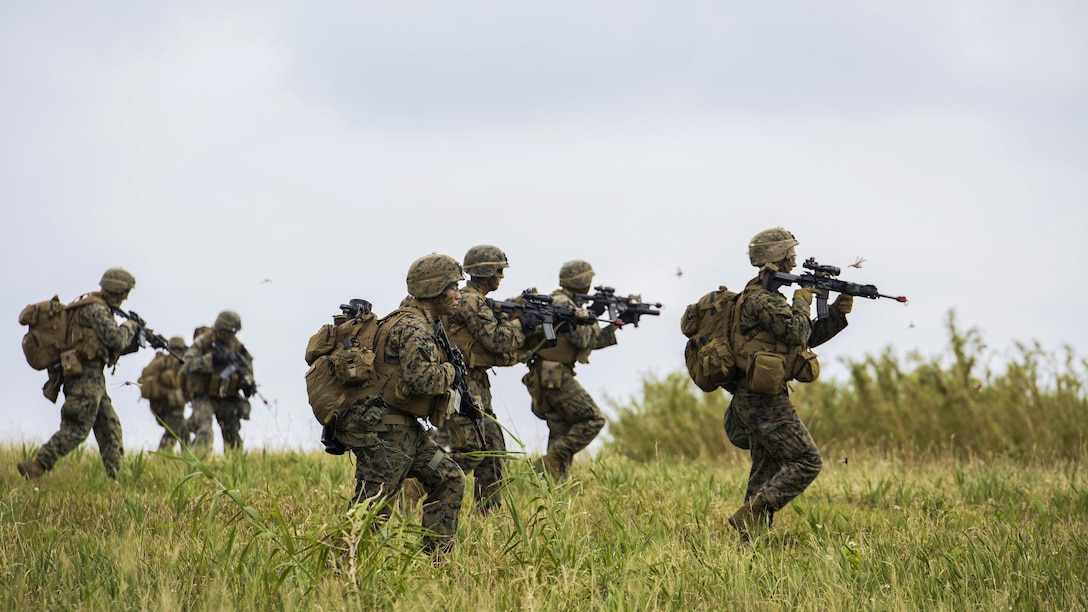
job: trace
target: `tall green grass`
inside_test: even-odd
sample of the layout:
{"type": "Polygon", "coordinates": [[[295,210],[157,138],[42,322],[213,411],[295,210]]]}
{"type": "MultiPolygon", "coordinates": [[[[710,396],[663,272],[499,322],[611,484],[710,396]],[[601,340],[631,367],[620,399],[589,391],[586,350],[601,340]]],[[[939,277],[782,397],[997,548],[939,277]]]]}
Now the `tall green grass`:
{"type": "MultiPolygon", "coordinates": [[[[791,396],[800,415],[827,458],[846,458],[855,449],[878,449],[909,456],[1006,457],[1040,461],[1083,458],[1088,440],[1088,398],[1084,383],[1088,364],[1067,348],[1057,355],[1045,353],[1037,344],[1017,344],[998,367],[987,364],[998,357],[988,351],[978,330],[958,330],[950,313],[947,325],[950,342],[945,354],[927,358],[915,352],[901,360],[890,349],[878,355],[847,361],[848,379],[793,385],[791,396]]],[[[692,458],[709,456],[740,457],[726,442],[720,421],[730,397],[723,391],[705,395],[692,384],[683,371],[662,378],[644,380],[641,398],[612,406],[617,416],[609,422],[610,439],[605,448],[640,461],[659,456],[692,458]]]]}

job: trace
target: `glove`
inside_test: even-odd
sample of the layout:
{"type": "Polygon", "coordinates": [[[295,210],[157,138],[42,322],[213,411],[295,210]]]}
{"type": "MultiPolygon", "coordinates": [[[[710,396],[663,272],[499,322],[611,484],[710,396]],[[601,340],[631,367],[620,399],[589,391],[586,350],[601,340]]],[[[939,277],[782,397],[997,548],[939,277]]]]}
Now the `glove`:
{"type": "Polygon", "coordinates": [[[831,311],[840,315],[845,315],[851,313],[854,299],[852,295],[840,294],[834,301],[831,306],[831,311]]]}
{"type": "Polygon", "coordinates": [[[461,369],[454,367],[455,372],[454,379],[451,385],[451,388],[456,388],[460,387],[463,381],[463,373],[461,369]]]}
{"type": "Polygon", "coordinates": [[[809,313],[814,293],[813,289],[803,287],[794,291],[793,298],[793,307],[809,313]]]}
{"type": "Polygon", "coordinates": [[[535,313],[523,311],[519,318],[522,328],[525,333],[531,333],[536,327],[540,317],[535,313]]]}
{"type": "Polygon", "coordinates": [[[589,312],[585,307],[574,308],[574,316],[576,320],[583,321],[591,321],[595,319],[589,312]]]}
{"type": "Polygon", "coordinates": [[[594,301],[589,308],[595,317],[599,317],[604,314],[607,309],[607,304],[603,302],[598,302],[594,301]]]}
{"type": "Polygon", "coordinates": [[[127,328],[131,329],[134,336],[138,334],[140,327],[138,323],[134,321],[130,320],[125,320],[120,327],[123,328],[127,328]]]}

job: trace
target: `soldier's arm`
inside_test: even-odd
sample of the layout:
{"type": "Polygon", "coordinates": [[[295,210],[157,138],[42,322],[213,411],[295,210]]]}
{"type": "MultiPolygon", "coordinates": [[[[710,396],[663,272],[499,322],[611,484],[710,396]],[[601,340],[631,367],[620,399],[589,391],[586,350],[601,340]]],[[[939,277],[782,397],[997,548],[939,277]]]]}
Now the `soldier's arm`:
{"type": "Polygon", "coordinates": [[[826,342],[843,330],[848,324],[846,316],[832,310],[829,317],[812,322],[812,331],[809,337],[808,344],[809,347],[816,347],[826,342]]]}
{"type": "Polygon", "coordinates": [[[618,344],[616,333],[618,328],[616,325],[610,324],[604,327],[599,329],[599,333],[596,335],[596,339],[592,348],[595,350],[604,348],[618,344]]]}
{"type": "Polygon", "coordinates": [[[116,354],[129,347],[133,342],[138,330],[134,325],[119,325],[108,307],[98,303],[94,303],[81,310],[80,315],[84,324],[93,329],[100,342],[112,353],[116,354]]]}
{"type": "Polygon", "coordinates": [[[209,374],[213,371],[212,356],[210,353],[204,354],[204,345],[200,336],[186,351],[183,358],[184,362],[181,368],[182,374],[209,374]]]}
{"type": "Polygon", "coordinates": [[[452,364],[439,362],[437,348],[430,328],[423,326],[427,323],[423,319],[415,320],[405,319],[398,329],[390,332],[390,342],[396,342],[399,348],[398,355],[405,385],[412,394],[423,396],[435,396],[447,391],[453,383],[456,371],[452,364]]]}
{"type": "Polygon", "coordinates": [[[806,344],[811,334],[812,328],[808,313],[792,307],[780,293],[767,291],[754,292],[741,306],[752,313],[759,327],[769,331],[780,341],[788,345],[795,346],[806,344]]]}
{"type": "Polygon", "coordinates": [[[485,299],[481,296],[468,294],[464,296],[461,302],[457,316],[477,341],[489,352],[499,354],[506,353],[520,348],[525,343],[525,335],[520,325],[509,321],[502,321],[498,320],[493,310],[486,305],[485,299]]]}

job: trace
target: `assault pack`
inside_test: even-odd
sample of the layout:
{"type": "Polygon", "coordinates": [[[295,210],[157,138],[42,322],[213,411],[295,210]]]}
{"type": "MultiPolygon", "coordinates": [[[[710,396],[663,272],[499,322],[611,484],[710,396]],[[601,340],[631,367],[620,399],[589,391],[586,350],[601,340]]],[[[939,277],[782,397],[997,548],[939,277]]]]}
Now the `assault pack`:
{"type": "Polygon", "coordinates": [[[681,331],[688,339],[684,352],[685,362],[689,375],[698,387],[705,392],[712,392],[721,387],[732,393],[744,374],[737,366],[732,345],[732,330],[734,325],[736,308],[740,294],[729,290],[723,285],[717,290],[708,293],[686,308],[681,320],[681,331]]]}
{"type": "Polygon", "coordinates": [[[19,324],[30,327],[22,339],[22,348],[28,364],[35,370],[43,370],[60,363],[60,354],[66,350],[67,346],[68,310],[66,305],[60,301],[59,296],[55,296],[51,299],[26,306],[19,315],[19,324]]]}

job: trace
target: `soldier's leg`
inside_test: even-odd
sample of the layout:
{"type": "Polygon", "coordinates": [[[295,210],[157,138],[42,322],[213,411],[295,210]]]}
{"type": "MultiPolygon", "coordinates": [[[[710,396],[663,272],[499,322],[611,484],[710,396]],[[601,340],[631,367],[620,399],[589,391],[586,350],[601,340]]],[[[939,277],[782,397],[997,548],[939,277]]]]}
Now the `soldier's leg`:
{"type": "Polygon", "coordinates": [[[184,408],[167,407],[160,410],[159,417],[166,431],[164,433],[159,444],[159,450],[164,450],[173,449],[176,443],[180,441],[183,448],[187,441],[185,427],[184,408]]]}
{"type": "Polygon", "coordinates": [[[486,441],[493,455],[483,458],[475,469],[474,492],[474,498],[480,511],[485,513],[501,506],[501,485],[504,474],[504,459],[502,455],[506,452],[505,442],[502,428],[493,415],[489,415],[481,423],[486,441]]]}
{"type": "MultiPolygon", "coordinates": [[[[589,445],[597,436],[606,424],[598,405],[570,373],[564,373],[562,386],[558,389],[544,391],[544,395],[553,411],[559,413],[562,421],[569,425],[563,431],[549,439],[549,454],[557,457],[560,463],[561,475],[566,475],[576,453],[589,445]]],[[[549,427],[552,428],[552,419],[549,417],[549,427]]]]}
{"type": "Polygon", "coordinates": [[[462,501],[464,493],[465,477],[459,466],[428,437],[420,430],[414,442],[413,457],[409,474],[419,480],[427,492],[427,498],[423,508],[422,526],[436,534],[424,538],[424,549],[430,552],[445,551],[452,549],[457,531],[462,501]]]}
{"type": "Polygon", "coordinates": [[[242,450],[242,440],[240,435],[241,415],[239,401],[232,400],[213,400],[214,412],[222,433],[225,450],[242,450]]]}
{"type": "Polygon", "coordinates": [[[84,370],[84,374],[64,382],[63,388],[65,399],[61,409],[61,420],[60,429],[38,450],[37,459],[47,472],[53,468],[57,460],[78,447],[89,435],[95,423],[101,397],[105,394],[105,380],[102,371],[91,368],[84,370]]]}
{"type": "Polygon", "coordinates": [[[457,414],[452,419],[463,433],[465,437],[465,442],[462,446],[456,444],[448,425],[443,427],[443,433],[433,439],[438,445],[440,440],[449,439],[450,456],[459,466],[465,474],[472,473],[483,461],[482,457],[474,454],[483,449],[487,438],[481,438],[472,420],[457,414]]]}
{"type": "Polygon", "coordinates": [[[800,494],[815,480],[822,468],[822,460],[821,455],[810,434],[794,411],[791,417],[777,423],[769,424],[759,434],[761,444],[770,458],[768,464],[778,464],[778,471],[761,485],[755,494],[763,498],[771,511],[779,510],[800,494]]]}
{"type": "Polygon", "coordinates": [[[121,424],[113,407],[109,395],[103,394],[98,408],[96,421],[93,426],[93,430],[105,470],[109,477],[115,478],[120,465],[120,461],[123,454],[123,437],[121,424]]]}
{"type": "Polygon", "coordinates": [[[192,446],[203,449],[210,449],[214,440],[213,420],[214,416],[214,409],[212,405],[212,400],[205,396],[192,398],[192,413],[187,422],[187,430],[193,434],[192,446]]]}

